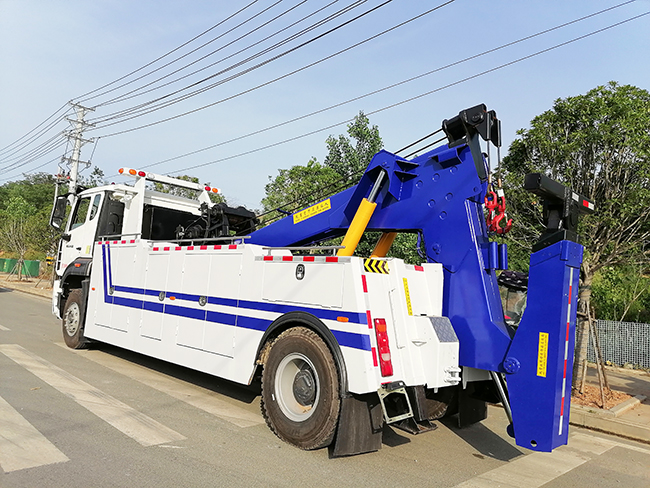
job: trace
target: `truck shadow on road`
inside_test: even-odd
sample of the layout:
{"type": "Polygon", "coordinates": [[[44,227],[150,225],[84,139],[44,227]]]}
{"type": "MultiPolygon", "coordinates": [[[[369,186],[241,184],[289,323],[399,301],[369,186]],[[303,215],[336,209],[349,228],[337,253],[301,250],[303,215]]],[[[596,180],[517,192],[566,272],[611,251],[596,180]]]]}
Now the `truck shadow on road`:
{"type": "Polygon", "coordinates": [[[482,424],[478,423],[462,429],[458,427],[458,420],[454,417],[448,417],[441,420],[440,422],[460,438],[476,449],[481,454],[475,454],[475,457],[483,456],[507,462],[526,454],[526,452],[515,447],[499,436],[482,424]]]}
{"type": "Polygon", "coordinates": [[[107,354],[174,378],[183,381],[248,404],[252,404],[261,393],[261,386],[259,381],[256,377],[250,386],[243,385],[226,380],[204,373],[143,355],[114,346],[102,343],[93,343],[89,349],[99,350],[107,354]]]}

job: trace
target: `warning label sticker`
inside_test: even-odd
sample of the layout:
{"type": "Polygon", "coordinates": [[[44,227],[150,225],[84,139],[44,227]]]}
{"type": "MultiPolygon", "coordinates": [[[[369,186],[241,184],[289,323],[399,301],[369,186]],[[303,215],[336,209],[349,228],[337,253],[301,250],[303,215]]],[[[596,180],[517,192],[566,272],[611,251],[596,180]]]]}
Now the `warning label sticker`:
{"type": "Polygon", "coordinates": [[[403,278],[403,283],[405,294],[405,295],[407,306],[408,313],[411,317],[413,314],[411,302],[408,284],[407,278],[403,278]]]}
{"type": "Polygon", "coordinates": [[[327,199],[303,210],[294,214],[293,215],[293,223],[296,224],[308,219],[314,216],[324,212],[331,209],[330,199],[327,199]]]}
{"type": "Polygon", "coordinates": [[[548,343],[549,333],[540,332],[539,335],[538,356],[537,369],[537,376],[546,377],[547,367],[548,343]]]}

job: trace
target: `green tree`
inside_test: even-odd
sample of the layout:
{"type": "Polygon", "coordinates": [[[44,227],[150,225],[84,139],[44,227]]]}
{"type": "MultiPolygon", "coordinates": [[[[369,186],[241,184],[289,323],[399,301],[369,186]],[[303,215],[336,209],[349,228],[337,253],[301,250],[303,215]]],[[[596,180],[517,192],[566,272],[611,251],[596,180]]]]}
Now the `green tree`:
{"type": "Polygon", "coordinates": [[[592,297],[594,304],[595,315],[601,319],[619,321],[644,322],[650,322],[650,307],[648,307],[650,300],[650,276],[637,266],[627,265],[628,266],[607,267],[603,268],[595,275],[592,287],[592,297]]]}
{"type": "MultiPolygon", "coordinates": [[[[182,197],[192,199],[196,199],[199,193],[198,191],[181,187],[166,184],[158,182],[153,182],[153,189],[156,191],[182,197]]],[[[210,198],[213,203],[226,203],[225,197],[220,193],[209,192],[210,198]]],[[[199,183],[199,178],[197,177],[186,175],[181,175],[172,177],[184,181],[195,183],[199,183]]]]}
{"type": "MultiPolygon", "coordinates": [[[[650,239],[650,92],[636,87],[611,82],[582,95],[555,100],[553,108],[532,119],[530,128],[520,130],[504,161],[508,180],[521,182],[525,173],[542,172],[594,201],[596,205],[596,213],[582,218],[579,231],[586,250],[580,276],[578,342],[574,372],[574,382],[586,356],[588,322],[586,318],[591,296],[591,286],[597,272],[605,267],[639,265],[647,270],[650,254],[647,243],[650,239]]],[[[541,210],[534,196],[514,189],[510,201],[515,204],[510,209],[517,227],[510,233],[513,255],[521,254],[524,242],[533,242],[542,224],[541,210]]]]}
{"type": "Polygon", "coordinates": [[[350,178],[350,185],[357,183],[362,175],[363,170],[367,167],[373,156],[383,148],[383,142],[379,133],[379,128],[375,125],[370,126],[370,120],[361,110],[352,123],[348,125],[347,130],[349,137],[342,135],[335,137],[331,135],[327,138],[326,142],[328,153],[324,161],[324,166],[332,169],[342,178],[350,178]]]}
{"type": "MultiPolygon", "coordinates": [[[[374,155],[382,149],[383,144],[377,125],[370,125],[369,119],[363,112],[359,112],[352,123],[347,126],[347,135],[329,136],[326,141],[328,152],[322,165],[316,158],[311,158],[307,165],[297,165],[287,169],[280,169],[278,175],[271,179],[265,188],[266,195],[262,200],[264,211],[263,224],[274,221],[287,213],[291,213],[357,184],[374,155]]],[[[399,234],[394,242],[388,255],[401,258],[411,263],[419,263],[422,259],[418,256],[416,248],[417,237],[412,234],[399,234]]],[[[355,254],[369,256],[382,233],[376,232],[366,232],[359,243],[355,254]]],[[[325,245],[339,245],[341,238],[326,241],[325,245]]]]}
{"type": "Polygon", "coordinates": [[[21,196],[11,196],[8,201],[5,208],[2,212],[2,223],[0,227],[0,241],[7,250],[16,254],[18,257],[17,269],[18,279],[22,281],[22,269],[25,256],[31,243],[35,239],[33,225],[34,220],[29,218],[35,213],[35,208],[21,196]]]}

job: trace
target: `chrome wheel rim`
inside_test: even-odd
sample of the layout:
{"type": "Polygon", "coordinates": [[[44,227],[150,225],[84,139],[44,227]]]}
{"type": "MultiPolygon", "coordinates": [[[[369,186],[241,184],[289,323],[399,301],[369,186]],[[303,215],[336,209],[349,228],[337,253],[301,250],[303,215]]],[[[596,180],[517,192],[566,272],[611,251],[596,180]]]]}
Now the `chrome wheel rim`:
{"type": "Polygon", "coordinates": [[[295,422],[304,422],[312,416],[320,397],[320,381],[313,363],[305,355],[298,353],[292,353],[285,357],[278,366],[275,378],[275,400],[286,417],[295,422]]]}
{"type": "Polygon", "coordinates": [[[80,316],[80,312],[79,307],[77,303],[72,303],[66,312],[65,319],[65,329],[67,334],[72,337],[76,334],[79,328],[80,316]]]}

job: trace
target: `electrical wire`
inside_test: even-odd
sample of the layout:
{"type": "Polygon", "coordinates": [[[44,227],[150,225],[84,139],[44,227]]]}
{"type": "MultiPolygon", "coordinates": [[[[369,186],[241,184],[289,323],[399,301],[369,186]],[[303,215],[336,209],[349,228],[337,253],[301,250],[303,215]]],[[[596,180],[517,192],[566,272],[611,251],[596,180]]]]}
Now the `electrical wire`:
{"type": "Polygon", "coordinates": [[[46,151],[51,148],[56,147],[58,148],[64,141],[58,140],[61,134],[56,134],[47,141],[32,149],[28,152],[24,154],[17,156],[15,161],[0,168],[0,171],[5,171],[13,169],[18,166],[21,166],[29,163],[23,163],[26,161],[30,162],[36,157],[38,157],[34,155],[41,154],[44,150],[46,151]]]}
{"type": "MultiPolygon", "coordinates": [[[[23,139],[33,132],[47,121],[47,119],[29,132],[13,143],[9,145],[15,147],[6,150],[4,156],[0,157],[0,163],[10,159],[20,152],[28,148],[29,146],[48,134],[56,125],[65,120],[65,116],[69,113],[66,112],[55,119],[30,137],[20,143],[19,140],[23,139]]],[[[51,115],[48,119],[52,117],[51,115]]]]}
{"type": "MultiPolygon", "coordinates": [[[[273,8],[284,0],[276,0],[276,2],[268,6],[261,11],[257,13],[202,45],[179,57],[127,83],[121,85],[109,91],[110,92],[116,90],[148,76],[165,68],[188,56],[237,29],[273,8]]],[[[182,67],[177,70],[178,71],[185,69],[194,63],[191,63],[182,67]]],[[[104,102],[97,105],[98,106],[106,105],[109,102],[104,102]]],[[[173,75],[176,71],[166,75],[163,78],[173,75]]],[[[120,96],[108,101],[120,100],[120,96]]],[[[204,58],[200,58],[197,62],[204,58]]]]}
{"type": "Polygon", "coordinates": [[[179,50],[208,33],[258,2],[260,0],[254,0],[242,8],[203,32],[170,51],[137,69],[132,71],[113,81],[91,91],[74,98],[81,101],[78,103],[83,103],[88,100],[101,96],[112,91],[105,92],[89,97],[88,96],[96,92],[108,87],[125,79],[132,75],[141,71],[179,50]]]}
{"type": "MultiPolygon", "coordinates": [[[[437,88],[366,113],[366,115],[372,115],[403,105],[468,81],[502,69],[565,46],[625,24],[646,16],[650,14],[650,11],[646,12],[615,23],[569,40],[502,64],[437,88]]],[[[342,121],[270,144],[226,157],[176,170],[180,172],[196,169],[221,162],[230,160],[248,155],[285,144],[300,139],[352,122],[354,118],[342,121]]]]}
{"type": "MultiPolygon", "coordinates": [[[[170,85],[203,71],[252,48],[283,32],[328,8],[340,0],[335,0],[315,11],[268,36],[244,48],[221,59],[199,69],[168,82],[148,90],[142,91],[142,89],[166,78],[196,63],[237,42],[260,29],[296,8],[308,0],[303,0],[302,2],[294,6],[272,19],[232,41],[229,43],[189,64],[151,82],[138,88],[124,94],[118,99],[113,99],[100,104],[104,106],[134,98],[170,85]],[[132,94],[136,92],[140,93],[132,94]]],[[[294,33],[292,37],[297,36],[294,33]]]]}
{"type": "MultiPolygon", "coordinates": [[[[420,18],[453,2],[455,0],[450,0],[410,19],[363,40],[337,52],[279,77],[233,95],[204,106],[170,117],[154,122],[129,129],[121,131],[103,135],[103,137],[111,137],[120,134],[131,132],[163,123],[197,112],[243,95],[286,78],[323,62],[379,37],[420,18]]],[[[124,120],[103,125],[102,128],[111,125],[124,122],[124,120]]],[[[248,68],[247,72],[255,68],[248,68]]]]}
{"type": "MultiPolygon", "coordinates": [[[[242,65],[250,60],[255,59],[259,54],[237,63],[231,67],[205,78],[190,85],[154,100],[120,112],[91,120],[100,128],[106,127],[125,122],[170,106],[202,93],[233,80],[262,67],[312,43],[373,12],[393,1],[394,0],[385,0],[384,2],[337,26],[281,53],[255,65],[245,69],[225,79],[164,102],[167,98],[205,82],[213,78],[242,65]],[[104,123],[115,118],[122,119],[109,123],[104,123]],[[148,107],[154,103],[159,103],[158,106],[148,107]]],[[[234,98],[258,88],[287,77],[287,74],[272,81],[230,97],[176,116],[133,129],[125,132],[131,131],[165,122],[215,105],[229,99],[234,98]]],[[[289,74],[294,74],[334,56],[330,56],[289,74]]],[[[339,52],[339,54],[370,40],[371,38],[339,52]]],[[[449,0],[448,4],[455,0],[449,0]]],[[[394,29],[382,32],[382,34],[394,29]]]]}
{"type": "MultiPolygon", "coordinates": [[[[401,81],[344,101],[277,124],[272,125],[262,129],[193,151],[169,158],[144,166],[144,169],[176,160],[215,148],[275,129],[342,106],[371,96],[408,83],[489,54],[573,24],[593,17],[633,2],[636,0],[631,0],[625,2],[547,29],[538,32],[501,45],[495,48],[490,49],[420,74],[401,81]]],[[[440,129],[397,151],[396,155],[440,131],[440,129]]]]}

